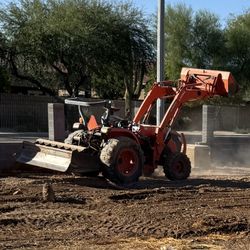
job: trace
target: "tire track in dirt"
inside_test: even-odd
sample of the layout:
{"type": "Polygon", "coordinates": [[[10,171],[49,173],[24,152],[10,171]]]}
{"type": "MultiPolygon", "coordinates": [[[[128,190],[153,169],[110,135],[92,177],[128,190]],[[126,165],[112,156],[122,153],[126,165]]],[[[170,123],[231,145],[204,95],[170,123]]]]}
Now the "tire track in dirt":
{"type": "MultiPolygon", "coordinates": [[[[172,237],[177,238],[207,235],[211,233],[224,233],[228,234],[242,232],[249,233],[250,223],[249,225],[250,215],[249,207],[250,201],[250,190],[247,184],[241,183],[237,184],[237,179],[227,187],[220,187],[209,184],[198,184],[203,181],[189,181],[186,186],[179,187],[179,183],[175,184],[161,181],[156,189],[157,183],[149,178],[149,184],[154,188],[146,187],[147,179],[143,180],[142,187],[139,182],[135,189],[112,189],[109,185],[106,189],[103,182],[95,187],[84,186],[77,178],[75,183],[73,178],[58,177],[53,185],[56,196],[56,203],[43,203],[41,197],[42,186],[45,180],[33,179],[29,179],[25,186],[25,180],[18,178],[12,178],[10,185],[7,180],[0,179],[0,239],[8,239],[10,230],[15,242],[29,246],[28,241],[37,240],[38,244],[42,241],[44,245],[54,246],[52,241],[59,242],[78,240],[95,240],[112,239],[116,237],[125,238],[132,237],[145,238],[152,237],[157,238],[172,237]],[[28,239],[21,242],[20,234],[28,239]],[[161,186],[162,182],[166,186],[161,186]],[[20,190],[15,194],[16,190],[20,190]]],[[[224,185],[225,181],[220,179],[219,183],[224,185]]],[[[11,240],[7,244],[11,248],[11,240]]],[[[246,178],[247,183],[250,178],[246,178]]],[[[4,243],[0,243],[1,248],[4,243]]]]}

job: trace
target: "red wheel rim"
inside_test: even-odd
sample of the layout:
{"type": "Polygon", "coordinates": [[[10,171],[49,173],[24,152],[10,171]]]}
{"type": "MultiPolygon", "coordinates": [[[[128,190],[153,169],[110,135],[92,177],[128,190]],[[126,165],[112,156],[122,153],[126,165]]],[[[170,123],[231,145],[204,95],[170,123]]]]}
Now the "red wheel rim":
{"type": "Polygon", "coordinates": [[[179,161],[177,162],[173,165],[173,170],[177,175],[181,175],[183,173],[184,167],[182,162],[179,161]]]}
{"type": "Polygon", "coordinates": [[[130,176],[134,174],[137,168],[139,159],[138,160],[138,156],[134,150],[130,149],[124,149],[120,151],[117,161],[117,168],[120,174],[127,176],[130,176]]]}

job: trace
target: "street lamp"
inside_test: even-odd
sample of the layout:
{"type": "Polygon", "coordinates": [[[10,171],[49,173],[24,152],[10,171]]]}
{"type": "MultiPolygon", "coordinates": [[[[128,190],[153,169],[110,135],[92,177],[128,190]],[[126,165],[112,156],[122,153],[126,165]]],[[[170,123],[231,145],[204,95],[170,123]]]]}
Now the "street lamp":
{"type": "MultiPolygon", "coordinates": [[[[164,25],[165,5],[165,0],[158,0],[158,19],[157,38],[157,82],[163,81],[164,79],[164,31],[164,25]]],[[[157,102],[156,119],[157,125],[160,125],[160,122],[163,117],[164,113],[164,101],[159,99],[158,98],[157,102]]]]}

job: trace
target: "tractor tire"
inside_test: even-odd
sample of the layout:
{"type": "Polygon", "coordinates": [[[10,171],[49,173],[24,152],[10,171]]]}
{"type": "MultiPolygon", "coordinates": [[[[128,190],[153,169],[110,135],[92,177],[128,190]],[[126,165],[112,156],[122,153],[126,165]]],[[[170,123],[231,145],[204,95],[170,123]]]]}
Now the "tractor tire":
{"type": "Polygon", "coordinates": [[[111,138],[103,148],[100,155],[100,159],[103,165],[102,168],[102,172],[104,177],[117,184],[130,184],[138,181],[139,177],[142,175],[142,170],[144,162],[144,156],[140,146],[133,140],[129,138],[125,137],[121,137],[117,138],[111,138]]]}
{"type": "Polygon", "coordinates": [[[173,154],[172,154],[165,160],[164,169],[165,176],[170,180],[184,180],[188,178],[191,172],[191,163],[188,157],[184,154],[180,152],[178,152],[173,154]]]}

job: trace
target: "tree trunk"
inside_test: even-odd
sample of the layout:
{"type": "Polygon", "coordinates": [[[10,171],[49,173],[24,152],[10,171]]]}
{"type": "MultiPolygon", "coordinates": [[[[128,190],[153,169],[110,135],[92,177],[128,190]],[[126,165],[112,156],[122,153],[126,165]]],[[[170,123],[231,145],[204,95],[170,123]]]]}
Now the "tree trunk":
{"type": "Polygon", "coordinates": [[[134,83],[135,87],[134,94],[134,98],[138,99],[140,97],[143,85],[143,81],[145,73],[145,66],[146,65],[142,64],[137,67],[137,72],[136,70],[135,74],[138,75],[137,78],[137,82],[134,83]]]}
{"type": "Polygon", "coordinates": [[[131,119],[132,117],[132,109],[133,91],[133,72],[132,70],[130,75],[125,77],[124,81],[126,89],[125,90],[125,115],[126,119],[131,119]]]}
{"type": "Polygon", "coordinates": [[[64,75],[63,78],[63,83],[65,88],[71,97],[72,96],[73,96],[74,93],[72,87],[70,86],[69,79],[68,75],[64,75]]]}
{"type": "Polygon", "coordinates": [[[10,58],[10,62],[12,70],[12,74],[16,77],[22,80],[25,80],[30,82],[38,87],[41,91],[50,95],[51,96],[56,96],[56,92],[53,90],[42,85],[42,83],[33,77],[28,75],[24,75],[19,73],[16,65],[13,58],[11,56],[10,58]]]}
{"type": "Polygon", "coordinates": [[[79,81],[76,85],[78,92],[81,85],[84,89],[85,93],[85,98],[91,98],[91,80],[90,76],[87,75],[87,73],[81,72],[80,71],[80,76],[81,76],[79,81]]]}
{"type": "Polygon", "coordinates": [[[133,119],[132,118],[132,97],[131,92],[130,94],[128,90],[126,87],[125,96],[125,118],[129,120],[133,119]]]}

